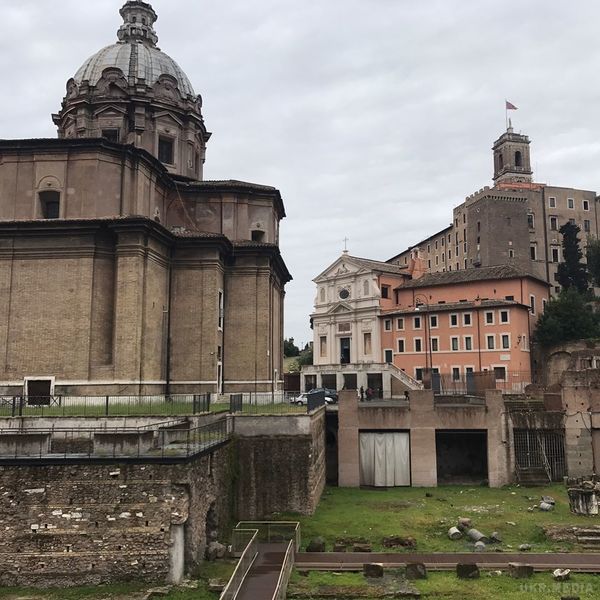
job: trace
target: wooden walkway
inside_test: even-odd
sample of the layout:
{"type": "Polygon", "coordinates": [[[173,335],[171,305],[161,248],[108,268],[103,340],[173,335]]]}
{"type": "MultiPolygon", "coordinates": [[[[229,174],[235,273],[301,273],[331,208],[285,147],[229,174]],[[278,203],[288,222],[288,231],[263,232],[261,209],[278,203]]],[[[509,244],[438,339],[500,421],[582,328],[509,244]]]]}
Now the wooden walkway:
{"type": "Polygon", "coordinates": [[[246,576],[238,594],[235,600],[271,600],[275,592],[281,571],[287,547],[287,543],[258,543],[258,553],[255,560],[246,576]]]}
{"type": "Polygon", "coordinates": [[[416,562],[424,563],[429,570],[454,570],[458,563],[476,564],[482,569],[508,569],[508,563],[524,563],[533,566],[536,571],[547,571],[559,568],[568,568],[575,572],[600,573],[600,553],[508,553],[504,552],[456,553],[350,553],[310,553],[304,552],[296,554],[295,565],[296,569],[319,570],[361,570],[364,563],[380,563],[389,568],[404,567],[407,563],[416,562]]]}

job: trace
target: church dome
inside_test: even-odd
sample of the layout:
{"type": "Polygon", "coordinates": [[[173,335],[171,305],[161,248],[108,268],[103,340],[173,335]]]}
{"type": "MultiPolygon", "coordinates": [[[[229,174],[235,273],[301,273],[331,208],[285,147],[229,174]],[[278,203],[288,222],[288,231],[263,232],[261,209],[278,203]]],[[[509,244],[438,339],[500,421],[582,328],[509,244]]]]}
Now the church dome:
{"type": "Polygon", "coordinates": [[[114,143],[132,145],[142,148],[157,158],[170,173],[193,179],[202,179],[206,144],[212,134],[206,129],[202,113],[202,98],[196,95],[187,76],[175,61],[157,47],[158,37],[153,27],[158,17],[151,5],[141,0],[128,0],[120,10],[123,22],[117,33],[118,41],[102,49],[86,60],[73,77],[67,82],[66,93],[59,112],[52,116],[60,138],[105,138],[114,143]]]}
{"type": "Polygon", "coordinates": [[[125,21],[118,31],[118,42],[102,49],[85,61],[73,78],[76,84],[81,85],[85,80],[92,86],[96,86],[106,68],[119,68],[132,86],[141,83],[153,87],[161,75],[169,75],[175,79],[178,89],[183,96],[195,97],[194,89],[186,75],[178,64],[156,46],[158,38],[153,26],[158,17],[150,5],[140,0],[129,0],[119,12],[125,21]]]}
{"type": "Polygon", "coordinates": [[[94,87],[101,78],[104,70],[111,67],[120,69],[131,84],[142,83],[152,88],[161,75],[170,75],[176,80],[178,88],[182,95],[190,97],[196,96],[193,88],[185,73],[173,59],[157,48],[138,42],[119,42],[104,48],[85,61],[73,78],[77,86],[86,81],[94,87]]]}

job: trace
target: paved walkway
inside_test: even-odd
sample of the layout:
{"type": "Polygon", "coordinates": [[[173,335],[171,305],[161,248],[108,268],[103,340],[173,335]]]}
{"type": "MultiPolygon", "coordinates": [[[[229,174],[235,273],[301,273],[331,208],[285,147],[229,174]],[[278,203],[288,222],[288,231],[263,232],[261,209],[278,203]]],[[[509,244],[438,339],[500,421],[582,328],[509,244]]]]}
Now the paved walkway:
{"type": "Polygon", "coordinates": [[[274,594],[280,574],[287,547],[287,543],[260,543],[258,546],[258,554],[247,575],[237,596],[237,600],[270,600],[274,594]]]}
{"type": "Polygon", "coordinates": [[[299,569],[328,570],[362,570],[362,564],[371,562],[380,563],[392,568],[405,566],[409,562],[421,562],[430,570],[455,570],[457,563],[476,563],[479,567],[489,569],[506,569],[511,562],[525,563],[533,566],[536,571],[546,571],[558,568],[567,568],[577,572],[600,573],[600,553],[508,553],[504,552],[458,553],[335,553],[305,553],[296,553],[295,567],[299,569]]]}

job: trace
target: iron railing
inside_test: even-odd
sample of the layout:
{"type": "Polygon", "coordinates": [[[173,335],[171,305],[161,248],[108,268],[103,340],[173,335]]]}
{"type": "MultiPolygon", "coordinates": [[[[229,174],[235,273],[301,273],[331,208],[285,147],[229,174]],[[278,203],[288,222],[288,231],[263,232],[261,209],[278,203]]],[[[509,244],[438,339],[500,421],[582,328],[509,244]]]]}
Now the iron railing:
{"type": "Polygon", "coordinates": [[[304,394],[286,391],[273,393],[265,392],[254,392],[231,394],[229,398],[229,402],[228,409],[230,413],[252,414],[263,415],[272,414],[276,415],[281,414],[307,414],[325,405],[325,398],[323,392],[304,394]]]}
{"type": "Polygon", "coordinates": [[[133,458],[156,459],[185,458],[203,453],[229,440],[232,435],[232,427],[228,418],[222,418],[212,423],[191,427],[189,422],[181,421],[168,421],[140,427],[53,428],[8,428],[0,429],[0,460],[25,458],[32,459],[64,460],[81,459],[114,459],[133,458]]]}
{"type": "Polygon", "coordinates": [[[295,550],[300,551],[301,535],[300,523],[293,521],[241,521],[236,526],[234,532],[238,530],[256,530],[258,542],[275,543],[293,541],[295,550]]]}
{"type": "Polygon", "coordinates": [[[294,541],[290,540],[287,547],[282,566],[280,574],[272,600],[285,600],[287,596],[287,590],[294,564],[295,556],[294,541]]]}
{"type": "Polygon", "coordinates": [[[426,374],[424,378],[425,389],[433,389],[434,394],[447,396],[451,395],[484,396],[486,390],[500,390],[504,393],[523,393],[526,386],[532,383],[531,372],[525,372],[501,370],[464,373],[436,373],[426,374]]]}
{"type": "Polygon", "coordinates": [[[152,416],[186,414],[199,414],[211,411],[211,393],[200,394],[142,395],[120,396],[113,395],[91,396],[55,395],[51,396],[0,396],[0,417],[5,416],[15,417],[29,416],[152,416]]]}
{"type": "Polygon", "coordinates": [[[258,530],[250,530],[246,532],[250,536],[240,556],[234,571],[226,586],[220,595],[219,600],[235,600],[247,574],[256,558],[258,551],[258,530]]]}

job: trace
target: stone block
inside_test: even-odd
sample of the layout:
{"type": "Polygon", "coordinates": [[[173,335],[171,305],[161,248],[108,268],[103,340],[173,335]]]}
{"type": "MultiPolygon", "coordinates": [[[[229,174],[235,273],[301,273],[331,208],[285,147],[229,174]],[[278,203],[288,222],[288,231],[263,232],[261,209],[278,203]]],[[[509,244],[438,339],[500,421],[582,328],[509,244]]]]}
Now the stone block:
{"type": "Polygon", "coordinates": [[[384,569],[382,563],[365,563],[363,566],[363,573],[365,577],[370,578],[382,578],[384,574],[384,569]]]}
{"type": "Polygon", "coordinates": [[[480,577],[480,572],[479,568],[477,564],[471,563],[458,563],[456,566],[456,573],[458,578],[463,579],[476,579],[480,577]]]}
{"type": "Polygon", "coordinates": [[[533,576],[534,570],[533,566],[523,563],[508,563],[508,573],[510,577],[517,579],[522,579],[529,578],[533,576]]]}
{"type": "Polygon", "coordinates": [[[414,563],[407,563],[406,568],[405,574],[407,579],[412,580],[427,579],[427,570],[424,564],[416,562],[414,563]]]}

